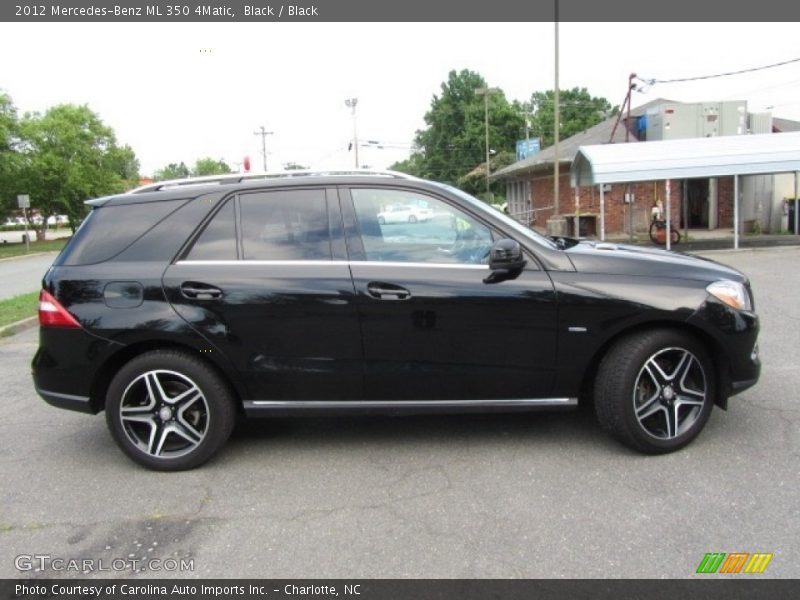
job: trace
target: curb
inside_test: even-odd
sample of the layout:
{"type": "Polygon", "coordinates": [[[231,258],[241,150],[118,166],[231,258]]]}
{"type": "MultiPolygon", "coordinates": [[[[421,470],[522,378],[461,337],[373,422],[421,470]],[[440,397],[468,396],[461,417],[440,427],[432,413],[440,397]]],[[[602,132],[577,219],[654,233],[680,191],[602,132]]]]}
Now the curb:
{"type": "Polygon", "coordinates": [[[4,327],[0,327],[0,338],[10,337],[24,331],[32,328],[38,325],[38,316],[33,316],[10,324],[4,327]]]}
{"type": "Polygon", "coordinates": [[[46,255],[55,254],[59,251],[47,251],[43,252],[38,252],[9,257],[0,258],[0,263],[3,262],[18,260],[34,257],[42,256],[46,255]]]}

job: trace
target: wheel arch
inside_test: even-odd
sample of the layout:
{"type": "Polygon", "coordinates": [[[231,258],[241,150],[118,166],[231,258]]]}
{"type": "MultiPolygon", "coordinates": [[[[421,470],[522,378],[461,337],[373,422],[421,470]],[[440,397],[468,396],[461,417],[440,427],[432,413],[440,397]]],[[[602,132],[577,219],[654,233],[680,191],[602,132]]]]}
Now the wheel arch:
{"type": "Polygon", "coordinates": [[[708,333],[702,329],[684,321],[656,320],[637,324],[623,329],[608,338],[595,352],[592,356],[585,371],[581,382],[580,393],[580,398],[591,398],[591,391],[597,375],[599,364],[611,348],[623,338],[647,331],[658,329],[664,329],[682,332],[692,337],[702,344],[713,361],[716,394],[713,402],[722,409],[727,409],[727,395],[725,390],[729,389],[729,364],[725,358],[726,354],[723,346],[708,333]]]}
{"type": "Polygon", "coordinates": [[[226,384],[236,400],[236,412],[243,412],[242,401],[245,391],[236,384],[235,378],[215,361],[208,356],[204,356],[195,348],[178,342],[163,340],[148,340],[127,345],[109,357],[98,370],[91,387],[90,400],[93,413],[98,413],[104,409],[106,396],[110,383],[117,372],[126,364],[133,359],[147,352],[158,350],[173,350],[180,351],[198,358],[215,372],[226,384]]]}

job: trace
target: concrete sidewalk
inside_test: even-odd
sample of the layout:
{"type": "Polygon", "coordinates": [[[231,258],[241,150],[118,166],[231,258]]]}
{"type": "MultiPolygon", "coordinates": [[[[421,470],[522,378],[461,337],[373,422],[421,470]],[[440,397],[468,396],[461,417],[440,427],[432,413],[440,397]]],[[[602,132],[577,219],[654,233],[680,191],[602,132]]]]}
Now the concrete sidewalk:
{"type": "MultiPolygon", "coordinates": [[[[672,245],[672,250],[683,252],[690,252],[702,250],[734,249],[734,238],[733,231],[728,229],[707,230],[703,229],[688,229],[688,241],[685,237],[685,230],[679,229],[682,239],[680,243],[672,245]]],[[[800,236],[791,234],[761,234],[755,235],[751,234],[739,235],[739,248],[771,247],[800,245],[800,236]]],[[[652,243],[647,232],[637,232],[632,243],[628,234],[606,236],[606,241],[646,246],[661,247],[652,243]]]]}

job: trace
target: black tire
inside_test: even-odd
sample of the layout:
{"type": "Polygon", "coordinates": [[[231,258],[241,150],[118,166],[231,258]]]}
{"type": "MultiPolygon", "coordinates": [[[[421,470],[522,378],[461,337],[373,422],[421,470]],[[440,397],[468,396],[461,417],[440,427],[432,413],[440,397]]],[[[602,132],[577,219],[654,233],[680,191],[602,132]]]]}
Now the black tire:
{"type": "Polygon", "coordinates": [[[651,222],[651,224],[649,230],[649,236],[652,243],[657,244],[659,243],[657,238],[658,226],[655,222],[651,222]]]}
{"type": "Polygon", "coordinates": [[[412,215],[410,215],[408,219],[408,223],[413,224],[417,223],[418,220],[416,216],[412,215]]]}
{"type": "Polygon", "coordinates": [[[627,446],[647,454],[661,454],[675,451],[689,444],[705,426],[713,407],[715,395],[715,377],[713,364],[706,350],[697,340],[681,332],[659,329],[633,334],[618,341],[603,358],[599,366],[594,389],[594,401],[597,418],[603,428],[627,446]]]}
{"type": "Polygon", "coordinates": [[[681,235],[679,231],[675,229],[671,229],[671,242],[672,244],[676,244],[680,243],[681,239],[681,235]]]}
{"type": "Polygon", "coordinates": [[[174,350],[157,350],[140,355],[123,366],[112,379],[107,394],[105,407],[107,424],[114,439],[121,449],[136,462],[153,470],[172,471],[192,469],[206,462],[224,445],[230,435],[236,420],[235,400],[229,388],[219,375],[199,358],[174,350]]]}

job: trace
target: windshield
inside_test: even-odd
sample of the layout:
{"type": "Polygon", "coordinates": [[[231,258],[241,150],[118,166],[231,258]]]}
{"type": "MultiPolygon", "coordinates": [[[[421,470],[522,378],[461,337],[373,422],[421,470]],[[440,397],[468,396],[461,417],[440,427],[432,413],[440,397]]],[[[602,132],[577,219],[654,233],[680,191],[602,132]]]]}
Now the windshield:
{"type": "MultiPolygon", "coordinates": [[[[493,214],[508,226],[529,239],[542,246],[552,249],[558,249],[558,245],[550,239],[527,227],[500,211],[495,211],[493,214]]],[[[458,196],[469,204],[481,210],[485,210],[491,206],[456,188],[450,185],[437,182],[432,182],[458,196]]]]}

